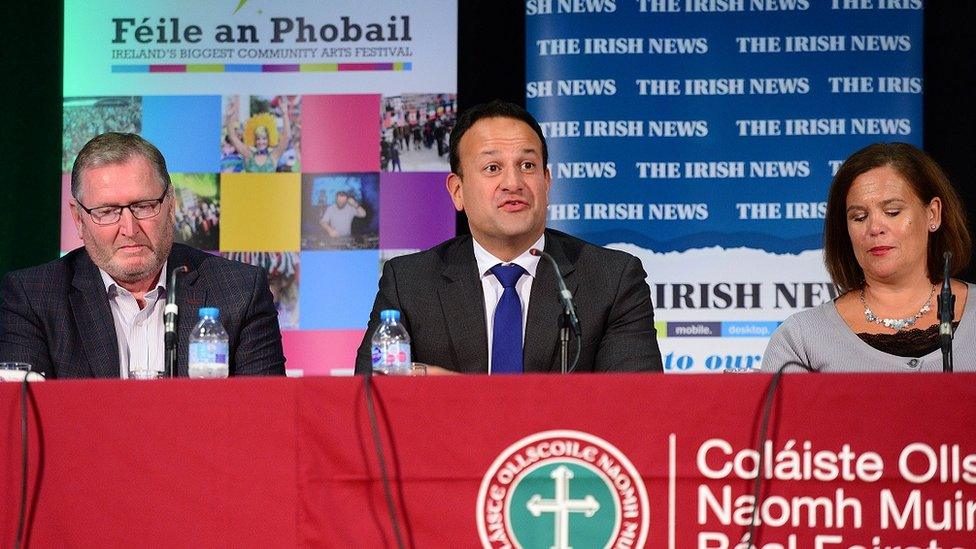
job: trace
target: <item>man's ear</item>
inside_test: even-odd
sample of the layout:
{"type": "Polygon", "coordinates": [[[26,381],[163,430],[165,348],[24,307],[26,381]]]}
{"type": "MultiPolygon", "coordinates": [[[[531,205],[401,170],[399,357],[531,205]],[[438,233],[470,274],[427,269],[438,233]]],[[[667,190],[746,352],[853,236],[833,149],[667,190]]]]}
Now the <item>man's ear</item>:
{"type": "Polygon", "coordinates": [[[82,218],[83,212],[76,199],[70,198],[68,203],[72,218],[75,225],[78,237],[84,241],[83,230],[83,222],[82,218]]]}
{"type": "Polygon", "coordinates": [[[457,211],[463,211],[463,201],[461,189],[462,187],[462,179],[460,175],[454,173],[450,173],[447,178],[446,183],[446,187],[457,211]]]}
{"type": "Polygon", "coordinates": [[[548,198],[552,183],[551,172],[547,165],[545,170],[546,192],[546,196],[547,200],[546,203],[548,206],[548,198]]]}
{"type": "Polygon", "coordinates": [[[169,215],[170,223],[175,229],[176,219],[176,202],[175,191],[171,185],[168,192],[169,204],[168,206],[169,210],[169,215]]]}

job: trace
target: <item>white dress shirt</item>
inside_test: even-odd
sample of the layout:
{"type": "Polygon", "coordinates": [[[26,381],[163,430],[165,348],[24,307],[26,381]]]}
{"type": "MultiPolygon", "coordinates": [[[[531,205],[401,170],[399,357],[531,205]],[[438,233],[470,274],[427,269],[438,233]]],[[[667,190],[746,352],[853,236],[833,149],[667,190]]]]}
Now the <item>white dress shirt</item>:
{"type": "Polygon", "coordinates": [[[488,350],[488,374],[492,371],[493,320],[496,306],[502,295],[504,289],[500,282],[489,270],[497,264],[519,264],[528,274],[522,276],[516,284],[516,290],[520,298],[522,319],[522,338],[524,342],[528,308],[532,283],[536,273],[540,258],[529,253],[529,249],[536,248],[544,251],[545,239],[544,233],[532,246],[510,262],[505,262],[494,256],[478,243],[476,239],[472,238],[474,252],[482,284],[485,308],[488,350]]]}
{"type": "Polygon", "coordinates": [[[164,312],[166,297],[166,291],[164,279],[167,265],[164,263],[155,287],[144,295],[146,305],[141,310],[134,295],[116,283],[108,273],[99,268],[108,296],[118,342],[119,354],[120,378],[127,379],[131,367],[139,369],[150,369],[159,372],[164,372],[164,312]]]}

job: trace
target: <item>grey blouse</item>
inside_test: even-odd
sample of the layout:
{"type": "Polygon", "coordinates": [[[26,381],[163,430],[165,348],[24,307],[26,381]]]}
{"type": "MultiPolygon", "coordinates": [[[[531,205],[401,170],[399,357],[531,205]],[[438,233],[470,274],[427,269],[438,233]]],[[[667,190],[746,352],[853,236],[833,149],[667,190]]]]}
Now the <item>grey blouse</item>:
{"type": "MultiPolygon", "coordinates": [[[[846,324],[837,311],[834,301],[830,301],[818,307],[796,313],[788,318],[772,335],[762,359],[762,371],[771,373],[776,371],[783,365],[790,362],[799,362],[822,372],[860,372],[864,373],[895,372],[942,372],[943,362],[941,351],[937,350],[918,358],[902,357],[886,353],[868,345],[846,324]]],[[[954,372],[976,372],[976,286],[967,283],[968,295],[961,318],[954,334],[953,351],[954,372]]],[[[788,366],[786,372],[804,372],[800,366],[788,366]]]]}

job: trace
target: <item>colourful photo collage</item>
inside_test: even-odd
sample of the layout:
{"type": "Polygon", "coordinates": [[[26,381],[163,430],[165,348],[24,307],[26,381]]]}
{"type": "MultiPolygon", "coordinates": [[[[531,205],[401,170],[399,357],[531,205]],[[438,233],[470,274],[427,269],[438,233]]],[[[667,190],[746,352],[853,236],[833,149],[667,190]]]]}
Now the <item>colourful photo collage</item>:
{"type": "Polygon", "coordinates": [[[352,372],[356,348],[363,336],[384,260],[434,245],[455,235],[455,211],[444,186],[449,164],[448,143],[456,111],[455,94],[403,94],[398,96],[362,95],[299,95],[157,96],[64,98],[61,253],[82,245],[70,216],[70,171],[76,154],[89,139],[108,130],[139,133],[163,151],[176,193],[176,241],[267,269],[278,312],[290,374],[323,375],[352,372]]]}

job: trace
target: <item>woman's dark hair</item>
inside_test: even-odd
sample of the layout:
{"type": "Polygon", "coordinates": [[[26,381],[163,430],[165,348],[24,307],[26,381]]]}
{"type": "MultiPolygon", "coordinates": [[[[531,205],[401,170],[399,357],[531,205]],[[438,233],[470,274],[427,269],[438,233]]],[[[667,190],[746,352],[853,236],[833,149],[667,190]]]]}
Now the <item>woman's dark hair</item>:
{"type": "Polygon", "coordinates": [[[952,252],[950,275],[956,275],[969,265],[972,243],[962,202],[945,173],[933,159],[923,151],[907,143],[876,143],[857,151],[843,163],[833,179],[828,198],[824,230],[824,258],[827,269],[834,283],[842,293],[863,286],[864,274],[855,257],[847,226],[847,195],[855,179],[862,174],[875,168],[889,166],[903,177],[923,204],[929,204],[933,198],[939,197],[942,205],[941,215],[942,221],[938,230],[929,233],[927,256],[927,275],[933,283],[941,278],[944,251],[952,252]]]}

